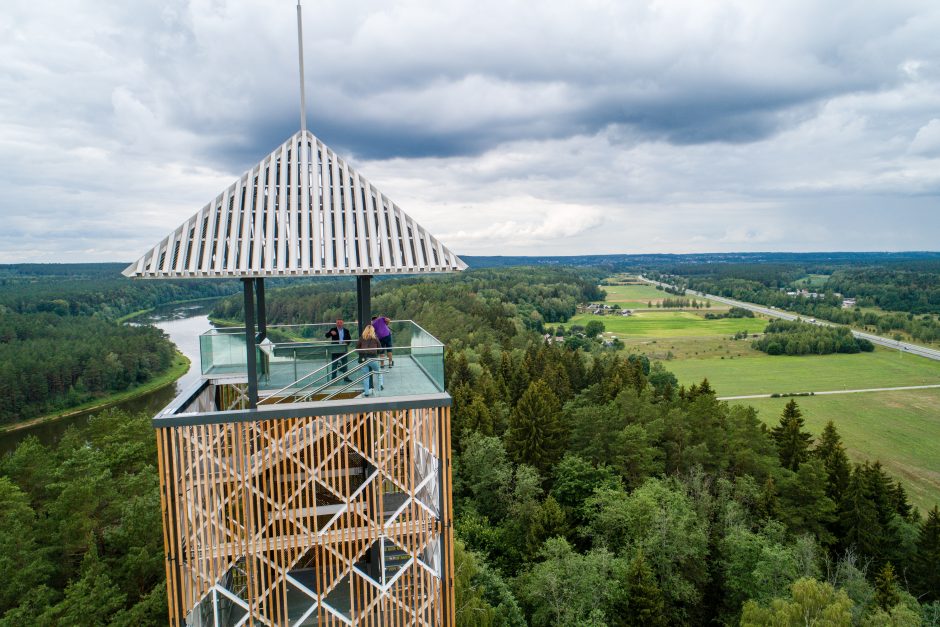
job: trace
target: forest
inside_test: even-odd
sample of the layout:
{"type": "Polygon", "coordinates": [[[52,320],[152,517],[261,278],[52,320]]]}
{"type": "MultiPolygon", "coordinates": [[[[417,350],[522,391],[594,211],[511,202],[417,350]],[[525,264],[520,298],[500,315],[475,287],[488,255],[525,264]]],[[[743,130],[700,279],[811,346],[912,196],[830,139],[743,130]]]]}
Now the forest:
{"type": "Polygon", "coordinates": [[[92,316],[65,316],[49,313],[7,314],[0,316],[0,424],[7,424],[78,405],[112,392],[126,390],[131,385],[143,383],[170,367],[175,353],[173,346],[159,329],[149,326],[128,326],[92,316]]]}
{"type": "MultiPolygon", "coordinates": [[[[377,282],[372,309],[396,318],[413,318],[447,343],[446,380],[453,404],[456,589],[458,625],[796,625],[813,618],[830,625],[940,625],[940,509],[922,512],[912,507],[901,484],[876,462],[851,463],[835,426],[810,434],[795,400],[768,430],[750,407],[719,402],[707,380],[684,388],[664,366],[594,343],[576,350],[542,340],[543,324],[565,322],[570,304],[600,299],[595,280],[581,271],[544,267],[474,271],[440,279],[402,279],[377,282]]],[[[0,625],[166,625],[163,559],[153,433],[147,417],[107,411],[51,448],[29,438],[0,462],[0,557],[4,571],[24,574],[0,579],[0,625]]],[[[272,288],[267,297],[274,321],[315,321],[352,313],[354,293],[332,286],[272,288]]],[[[219,303],[217,315],[238,317],[237,298],[219,303]]]]}
{"type": "Polygon", "coordinates": [[[49,413],[65,410],[148,381],[169,368],[175,353],[173,345],[154,327],[121,325],[116,318],[171,302],[231,294],[238,289],[238,284],[214,281],[132,281],[120,275],[123,264],[21,264],[0,266],[0,425],[13,423],[49,413]]]}
{"type": "Polygon", "coordinates": [[[849,328],[814,324],[799,321],[773,320],[765,327],[764,336],[752,342],[753,347],[770,355],[796,355],[819,354],[873,352],[874,344],[866,339],[854,337],[849,328]]]}

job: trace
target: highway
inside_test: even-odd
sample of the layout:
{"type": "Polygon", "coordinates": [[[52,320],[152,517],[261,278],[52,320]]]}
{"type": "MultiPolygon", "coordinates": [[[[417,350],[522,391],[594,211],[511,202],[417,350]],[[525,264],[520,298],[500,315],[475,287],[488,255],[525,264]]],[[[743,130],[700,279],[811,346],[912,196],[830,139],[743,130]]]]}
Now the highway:
{"type": "MultiPolygon", "coordinates": [[[[686,294],[710,299],[725,304],[742,308],[771,317],[787,320],[802,320],[809,323],[827,326],[843,326],[828,322],[805,318],[800,315],[778,309],[703,293],[692,290],[686,290],[686,294]]],[[[916,355],[931,359],[940,361],[940,350],[899,341],[870,333],[859,331],[852,329],[852,334],[857,338],[862,338],[870,341],[874,344],[916,355]]],[[[639,279],[650,284],[673,288],[674,286],[639,276],[639,279]]]]}

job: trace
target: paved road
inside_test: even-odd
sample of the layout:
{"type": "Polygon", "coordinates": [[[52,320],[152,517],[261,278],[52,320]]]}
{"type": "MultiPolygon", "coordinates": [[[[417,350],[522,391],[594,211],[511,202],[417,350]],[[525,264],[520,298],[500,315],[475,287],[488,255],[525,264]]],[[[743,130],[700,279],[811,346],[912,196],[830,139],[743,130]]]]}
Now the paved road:
{"type": "MultiPolygon", "coordinates": [[[[940,384],[925,385],[875,388],[844,390],[818,391],[813,393],[814,396],[826,395],[847,394],[873,392],[897,391],[940,388],[940,384]]],[[[772,394],[756,394],[752,395],[748,395],[720,397],[716,400],[726,401],[765,398],[773,398],[772,394]]]]}
{"type": "MultiPolygon", "coordinates": [[[[699,292],[692,290],[686,290],[686,294],[706,298],[729,305],[743,308],[772,317],[788,320],[796,320],[800,319],[813,324],[828,326],[841,326],[833,323],[806,318],[797,314],[777,309],[699,292]]],[[[940,361],[940,350],[928,348],[914,344],[899,341],[870,333],[859,331],[853,329],[852,334],[857,338],[867,339],[875,344],[931,359],[940,361]]],[[[640,276],[641,280],[654,285],[669,286],[666,284],[640,276]]]]}

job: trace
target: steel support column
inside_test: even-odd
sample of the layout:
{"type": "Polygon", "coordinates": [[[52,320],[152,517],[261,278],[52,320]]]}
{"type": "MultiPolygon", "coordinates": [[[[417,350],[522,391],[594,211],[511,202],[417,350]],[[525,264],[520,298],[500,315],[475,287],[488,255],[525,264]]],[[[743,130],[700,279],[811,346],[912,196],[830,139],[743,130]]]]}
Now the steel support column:
{"type": "Polygon", "coordinates": [[[248,408],[253,409],[257,407],[258,395],[258,383],[256,357],[255,322],[254,318],[255,308],[254,289],[253,291],[254,280],[250,278],[242,279],[244,287],[244,306],[247,376],[248,398],[248,408]]]}
{"type": "Polygon", "coordinates": [[[360,337],[365,326],[371,323],[371,276],[366,275],[356,276],[357,310],[357,314],[359,323],[358,327],[360,337]]]}

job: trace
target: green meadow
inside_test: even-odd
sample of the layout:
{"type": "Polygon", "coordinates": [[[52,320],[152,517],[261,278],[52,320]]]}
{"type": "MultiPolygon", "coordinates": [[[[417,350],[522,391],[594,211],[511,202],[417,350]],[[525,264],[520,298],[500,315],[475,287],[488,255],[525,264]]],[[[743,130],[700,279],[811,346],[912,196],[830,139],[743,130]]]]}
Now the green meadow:
{"type": "MultiPolygon", "coordinates": [[[[617,303],[622,309],[648,309],[651,303],[654,307],[666,298],[678,298],[678,297],[656,289],[652,285],[645,284],[615,285],[604,285],[600,286],[607,294],[605,302],[612,304],[617,303]]],[[[719,310],[726,310],[728,306],[712,301],[710,309],[719,310]]],[[[694,299],[700,301],[706,300],[699,297],[685,297],[690,300],[694,299]]]]}
{"type": "Polygon", "coordinates": [[[936,384],[940,384],[940,362],[879,348],[872,353],[795,356],[769,356],[755,352],[754,356],[729,359],[685,359],[670,361],[666,365],[677,377],[682,385],[697,382],[707,377],[719,396],[804,392],[936,384]]]}
{"type": "MultiPolygon", "coordinates": [[[[940,389],[913,390],[805,397],[795,398],[802,411],[808,430],[818,437],[828,420],[832,420],[838,429],[849,454],[856,461],[879,460],[890,474],[904,482],[913,503],[923,511],[940,503],[940,399],[940,389]]],[[[732,403],[752,406],[759,410],[759,417],[769,426],[777,424],[784,406],[790,398],[740,400],[732,403]]]]}
{"type": "Polygon", "coordinates": [[[656,289],[652,286],[644,284],[645,285],[632,285],[600,286],[608,294],[604,302],[620,304],[623,308],[625,303],[640,303],[640,306],[645,307],[651,300],[654,304],[669,295],[662,291],[656,289]]]}
{"type": "Polygon", "coordinates": [[[597,316],[590,314],[580,314],[570,319],[569,325],[584,325],[593,319],[603,322],[606,331],[621,337],[650,337],[663,338],[689,336],[697,336],[732,335],[740,331],[747,331],[751,333],[759,333],[766,327],[766,320],[755,318],[731,318],[708,320],[704,318],[704,312],[668,311],[639,311],[630,316],[613,315],[597,316]]]}

